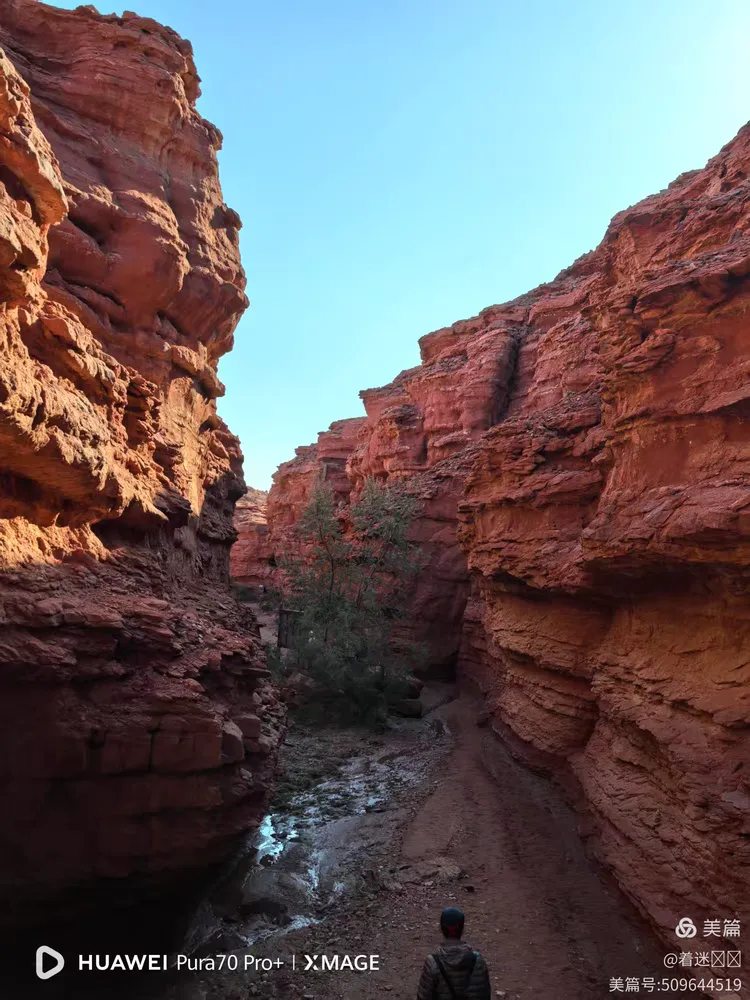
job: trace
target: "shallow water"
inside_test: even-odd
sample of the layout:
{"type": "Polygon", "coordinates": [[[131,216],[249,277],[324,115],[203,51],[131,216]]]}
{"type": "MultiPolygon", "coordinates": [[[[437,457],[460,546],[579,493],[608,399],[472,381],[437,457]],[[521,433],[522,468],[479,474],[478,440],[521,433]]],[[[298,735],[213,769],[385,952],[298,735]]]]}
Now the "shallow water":
{"type": "Polygon", "coordinates": [[[352,863],[357,856],[389,838],[404,812],[397,807],[403,792],[424,784],[436,759],[447,748],[451,737],[445,726],[422,720],[405,720],[397,724],[382,748],[353,757],[332,777],[291,798],[285,809],[269,813],[232,864],[227,867],[200,904],[189,927],[184,950],[196,955],[240,949],[319,920],[351,891],[357,878],[352,863]]]}
{"type": "MultiPolygon", "coordinates": [[[[324,920],[328,912],[345,900],[360,878],[363,865],[353,864],[371,849],[390,842],[407,814],[409,792],[422,786],[453,740],[438,719],[397,720],[377,750],[363,734],[362,751],[346,761],[337,774],[291,799],[285,807],[270,813],[208,888],[190,877],[170,895],[126,910],[109,909],[104,899],[99,910],[76,919],[23,932],[5,939],[0,972],[0,994],[29,1000],[100,1000],[105,995],[113,1000],[161,1000],[205,995],[192,992],[195,974],[176,970],[172,964],[165,976],[131,973],[78,974],[71,957],[80,954],[150,953],[201,956],[245,950],[263,940],[324,920]],[[35,949],[42,942],[70,958],[61,975],[43,982],[33,974],[35,949]]],[[[322,733],[310,752],[319,756],[331,734],[322,733]]]]}

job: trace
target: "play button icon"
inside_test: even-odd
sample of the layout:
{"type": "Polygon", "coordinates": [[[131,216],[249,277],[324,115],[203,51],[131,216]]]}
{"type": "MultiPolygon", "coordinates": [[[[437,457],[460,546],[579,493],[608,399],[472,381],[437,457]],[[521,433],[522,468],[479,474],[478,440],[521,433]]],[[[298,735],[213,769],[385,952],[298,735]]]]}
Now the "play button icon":
{"type": "Polygon", "coordinates": [[[64,966],[64,958],[60,953],[49,947],[44,945],[37,948],[36,955],[36,974],[41,979],[48,979],[60,972],[64,966]],[[45,958],[53,960],[56,964],[45,971],[45,958]]]}

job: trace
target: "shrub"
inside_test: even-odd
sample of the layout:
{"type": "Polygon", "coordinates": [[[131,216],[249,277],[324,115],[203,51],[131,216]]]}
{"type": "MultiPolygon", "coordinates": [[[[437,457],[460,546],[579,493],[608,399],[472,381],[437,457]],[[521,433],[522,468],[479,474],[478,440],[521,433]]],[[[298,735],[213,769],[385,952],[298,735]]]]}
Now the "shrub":
{"type": "Polygon", "coordinates": [[[296,532],[296,550],[283,560],[287,602],[300,612],[292,647],[297,665],[315,681],[319,701],[333,714],[373,723],[383,720],[388,700],[406,695],[407,678],[420,654],[419,648],[395,640],[395,633],[407,610],[411,585],[422,564],[421,554],[408,536],[418,508],[415,499],[399,484],[390,485],[367,479],[359,499],[350,506],[345,519],[336,508],[332,491],[322,480],[315,485],[296,532]]]}

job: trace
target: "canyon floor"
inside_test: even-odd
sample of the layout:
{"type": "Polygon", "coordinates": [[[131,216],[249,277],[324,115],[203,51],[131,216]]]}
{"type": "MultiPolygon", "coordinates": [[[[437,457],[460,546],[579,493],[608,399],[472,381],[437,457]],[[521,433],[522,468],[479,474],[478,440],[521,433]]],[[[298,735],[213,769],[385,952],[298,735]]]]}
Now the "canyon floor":
{"type": "MultiPolygon", "coordinates": [[[[174,1000],[238,1000],[249,996],[319,998],[414,997],[424,955],[435,948],[437,918],[444,905],[459,905],[467,915],[467,940],[487,957],[495,996],[541,1000],[592,1000],[610,995],[610,977],[661,977],[663,952],[602,870],[586,857],[574,817],[553,783],[516,763],[489,729],[476,724],[482,704],[474,690],[460,689],[421,720],[409,720],[406,730],[374,740],[381,749],[401,744],[392,754],[408,755],[412,739],[436,741],[429,774],[418,789],[408,788],[368,819],[375,836],[359,833],[361,850],[356,860],[359,888],[348,901],[329,909],[321,923],[270,938],[253,949],[255,954],[281,959],[285,965],[265,975],[199,974],[170,993],[174,1000]],[[380,970],[366,973],[301,971],[303,954],[380,955],[380,970]],[[297,970],[291,970],[291,953],[296,955],[297,970]]],[[[438,703],[446,698],[446,687],[426,694],[438,703]]],[[[320,739],[335,748],[335,736],[321,734],[320,739]]],[[[351,754],[346,738],[337,752],[351,754]]]]}

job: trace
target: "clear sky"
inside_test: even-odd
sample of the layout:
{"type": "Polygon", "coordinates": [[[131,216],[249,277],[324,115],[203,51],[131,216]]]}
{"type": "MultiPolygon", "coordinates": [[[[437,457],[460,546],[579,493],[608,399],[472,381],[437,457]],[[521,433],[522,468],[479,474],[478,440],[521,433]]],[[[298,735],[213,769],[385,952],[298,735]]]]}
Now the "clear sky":
{"type": "Polygon", "coordinates": [[[682,171],[702,166],[750,117],[750,4],[741,0],[444,0],[133,0],[138,12],[170,25],[192,41],[203,90],[198,109],[222,130],[221,177],[226,200],[243,218],[241,243],[251,305],[237,330],[235,350],[219,366],[228,391],[218,409],[242,442],[247,483],[267,489],[273,469],[335,419],[361,414],[360,389],[383,384],[418,361],[418,337],[515,296],[550,278],[600,241],[611,215],[665,186],[682,171]]]}

